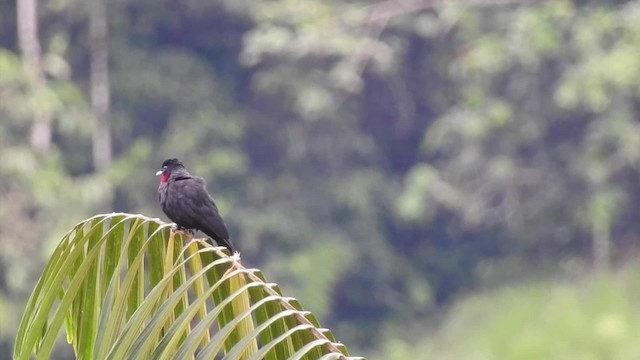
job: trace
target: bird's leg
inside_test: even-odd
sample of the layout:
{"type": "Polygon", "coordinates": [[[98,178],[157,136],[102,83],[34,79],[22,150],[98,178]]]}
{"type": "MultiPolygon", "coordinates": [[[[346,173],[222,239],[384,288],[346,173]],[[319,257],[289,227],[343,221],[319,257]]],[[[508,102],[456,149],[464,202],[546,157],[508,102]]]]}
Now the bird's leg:
{"type": "Polygon", "coordinates": [[[189,229],[176,225],[174,229],[175,234],[176,233],[180,233],[184,235],[190,235],[190,237],[193,237],[195,234],[195,230],[193,229],[189,229]]]}
{"type": "Polygon", "coordinates": [[[194,229],[189,229],[182,227],[177,226],[177,231],[184,233],[182,234],[187,234],[190,236],[189,237],[188,241],[184,244],[184,248],[188,247],[189,246],[195,241],[196,241],[195,236],[196,230],[194,229]]]}
{"type": "Polygon", "coordinates": [[[178,233],[185,236],[189,234],[189,238],[182,248],[182,252],[183,251],[187,248],[195,241],[196,241],[195,237],[196,231],[195,229],[188,229],[183,227],[176,224],[174,228],[173,227],[173,232],[174,234],[178,233]]]}
{"type": "Polygon", "coordinates": [[[174,234],[178,233],[184,236],[188,236],[188,241],[185,243],[184,248],[188,247],[194,240],[194,236],[196,231],[195,229],[189,229],[179,226],[176,224],[173,230],[174,234]]]}

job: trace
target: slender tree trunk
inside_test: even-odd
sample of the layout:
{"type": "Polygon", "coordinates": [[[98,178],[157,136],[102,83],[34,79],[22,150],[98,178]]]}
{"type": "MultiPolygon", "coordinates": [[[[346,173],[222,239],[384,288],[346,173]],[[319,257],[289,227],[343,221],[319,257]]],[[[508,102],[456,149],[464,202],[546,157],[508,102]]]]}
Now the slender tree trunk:
{"type": "Polygon", "coordinates": [[[102,171],[110,166],[112,159],[111,134],[110,131],[110,92],[108,58],[108,29],[106,4],[105,0],[89,0],[90,23],[91,63],[91,100],[93,116],[93,157],[94,169],[97,171],[102,171]]]}
{"type": "Polygon", "coordinates": [[[594,260],[594,266],[597,272],[608,272],[611,266],[611,249],[610,228],[610,224],[607,220],[606,222],[601,221],[592,223],[593,248],[594,260]]]}
{"type": "MultiPolygon", "coordinates": [[[[18,39],[23,56],[26,69],[29,77],[32,96],[37,97],[41,96],[46,89],[46,84],[43,72],[41,58],[41,48],[38,33],[38,13],[37,8],[38,4],[37,0],[17,0],[17,7],[18,39]]],[[[49,150],[51,145],[52,132],[51,127],[51,115],[46,105],[40,102],[34,101],[34,117],[31,132],[30,140],[31,146],[34,150],[43,152],[49,150]]]]}

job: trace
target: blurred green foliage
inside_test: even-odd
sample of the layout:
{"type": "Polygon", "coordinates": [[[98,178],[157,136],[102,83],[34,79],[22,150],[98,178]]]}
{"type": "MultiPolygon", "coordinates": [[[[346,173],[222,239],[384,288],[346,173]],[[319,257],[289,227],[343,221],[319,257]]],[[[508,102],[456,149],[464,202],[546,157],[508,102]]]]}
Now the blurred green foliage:
{"type": "Polygon", "coordinates": [[[405,339],[391,338],[384,343],[384,351],[371,359],[415,359],[417,354],[440,359],[634,359],[640,352],[640,348],[635,339],[640,327],[640,310],[634,301],[640,294],[640,272],[637,266],[633,266],[615,275],[605,275],[586,280],[564,279],[537,281],[496,290],[487,289],[463,298],[451,308],[442,327],[436,333],[423,333],[421,341],[416,345],[405,339]]]}
{"type": "MultiPolygon", "coordinates": [[[[583,276],[632,259],[640,230],[640,192],[637,165],[640,155],[640,0],[581,1],[561,0],[494,5],[488,0],[469,7],[446,1],[432,7],[417,3],[350,1],[211,1],[122,0],[109,3],[113,165],[102,174],[92,171],[87,18],[84,3],[74,0],[41,3],[39,21],[46,89],[31,91],[16,39],[15,1],[0,0],[0,204],[0,303],[11,329],[49,251],[65,229],[91,214],[116,210],[161,216],[156,200],[156,168],[166,157],[180,156],[192,172],[207,179],[246,263],[260,267],[309,306],[341,338],[371,354],[414,354],[411,333],[429,334],[459,321],[466,330],[482,332],[482,323],[455,313],[469,291],[530,281],[537,276],[553,278],[567,258],[587,264],[583,276]],[[52,114],[53,146],[46,154],[32,151],[28,139],[34,113],[43,109],[52,114]],[[453,315],[439,321],[453,303],[453,315]],[[405,329],[418,318],[415,332],[405,329]]],[[[553,328],[514,310],[513,326],[527,323],[532,351],[550,340],[545,357],[563,356],[562,338],[589,343],[592,347],[569,347],[601,359],[601,343],[573,328],[583,320],[553,328]]],[[[488,308],[503,309],[534,301],[541,291],[536,284],[513,287],[508,296],[483,292],[488,308]]],[[[550,302],[577,301],[583,287],[553,282],[550,302]]],[[[13,334],[3,326],[0,351],[8,352],[13,334]]],[[[620,315],[637,310],[609,304],[599,310],[620,315]]],[[[444,343],[414,346],[435,353],[451,339],[437,335],[444,343]]],[[[468,356],[489,341],[469,339],[468,356]]],[[[612,275],[601,286],[617,289],[620,278],[612,275]]],[[[627,341],[633,324],[626,324],[619,339],[627,341]]]]}

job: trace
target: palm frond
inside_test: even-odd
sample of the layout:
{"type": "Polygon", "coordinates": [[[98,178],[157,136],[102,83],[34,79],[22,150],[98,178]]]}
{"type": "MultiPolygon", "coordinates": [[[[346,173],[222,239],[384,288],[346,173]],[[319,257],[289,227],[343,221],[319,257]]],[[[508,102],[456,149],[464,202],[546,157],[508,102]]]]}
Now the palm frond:
{"type": "Polygon", "coordinates": [[[15,340],[14,359],[48,359],[63,327],[78,359],[213,359],[223,354],[229,359],[352,359],[343,345],[336,342],[330,331],[321,328],[313,315],[303,309],[295,299],[283,296],[276,284],[266,282],[262,273],[256,269],[247,269],[241,264],[239,255],[229,255],[225,248],[211,246],[200,239],[190,241],[183,233],[172,231],[170,224],[140,215],[117,213],[96,216],[81,222],[65,235],[54,252],[28,302],[15,340]]]}

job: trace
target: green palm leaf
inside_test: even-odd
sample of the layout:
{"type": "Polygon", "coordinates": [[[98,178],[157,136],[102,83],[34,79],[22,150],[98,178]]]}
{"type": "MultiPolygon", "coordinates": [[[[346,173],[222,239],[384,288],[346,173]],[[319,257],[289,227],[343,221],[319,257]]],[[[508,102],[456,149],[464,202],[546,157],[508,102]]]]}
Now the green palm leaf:
{"type": "Polygon", "coordinates": [[[227,359],[353,359],[327,329],[320,329],[314,316],[303,310],[295,299],[283,296],[275,283],[267,283],[259,270],[245,268],[237,255],[229,256],[224,248],[211,246],[199,239],[185,243],[188,239],[180,232],[173,232],[170,225],[141,215],[121,214],[97,215],[80,223],[65,235],[53,254],[27,304],[15,342],[14,359],[48,359],[63,327],[78,359],[214,359],[224,354],[227,359]]]}

